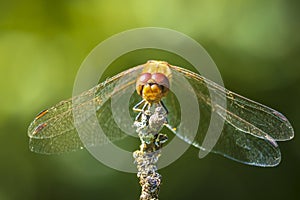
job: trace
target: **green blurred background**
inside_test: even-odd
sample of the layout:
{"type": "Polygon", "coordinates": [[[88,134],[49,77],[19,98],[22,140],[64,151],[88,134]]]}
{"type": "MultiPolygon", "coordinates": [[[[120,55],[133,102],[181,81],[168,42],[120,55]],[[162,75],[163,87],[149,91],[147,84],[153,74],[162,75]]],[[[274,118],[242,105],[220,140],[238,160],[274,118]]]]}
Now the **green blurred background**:
{"type": "MultiPolygon", "coordinates": [[[[73,82],[80,65],[88,54],[98,43],[115,34],[128,29],[147,26],[155,26],[169,28],[185,33],[203,45],[217,64],[227,88],[278,110],[288,117],[295,129],[296,138],[289,142],[280,143],[283,158],[281,164],[274,168],[261,168],[243,165],[217,155],[211,154],[203,159],[198,159],[198,150],[192,147],[177,161],[159,172],[164,176],[160,194],[160,199],[300,199],[300,153],[299,149],[300,143],[297,133],[300,127],[299,123],[300,73],[299,59],[300,47],[299,27],[300,11],[299,0],[268,0],[264,1],[252,0],[242,1],[234,0],[230,1],[214,0],[210,1],[132,0],[122,1],[72,0],[29,0],[25,1],[17,0],[8,1],[0,0],[0,85],[1,89],[0,108],[0,200],[33,199],[138,199],[140,189],[136,175],[116,171],[101,164],[84,150],[63,155],[53,156],[40,155],[30,152],[28,148],[27,127],[38,112],[64,99],[71,97],[73,82]]],[[[136,57],[120,63],[127,68],[141,61],[138,53],[136,57]]],[[[111,68],[111,75],[120,69],[111,68]]]]}

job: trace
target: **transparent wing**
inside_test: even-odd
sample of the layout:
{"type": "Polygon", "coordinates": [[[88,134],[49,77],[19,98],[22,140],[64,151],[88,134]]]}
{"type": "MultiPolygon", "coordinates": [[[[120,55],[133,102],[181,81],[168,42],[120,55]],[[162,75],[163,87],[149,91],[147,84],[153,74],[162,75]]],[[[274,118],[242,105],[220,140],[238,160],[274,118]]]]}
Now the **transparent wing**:
{"type": "MultiPolygon", "coordinates": [[[[203,150],[201,146],[207,130],[210,119],[210,115],[211,111],[218,113],[218,117],[225,120],[224,128],[218,141],[212,151],[237,161],[247,164],[259,166],[272,166],[277,165],[280,161],[281,155],[276,141],[283,141],[293,138],[294,133],[291,125],[287,119],[280,113],[272,109],[234,93],[201,76],[190,71],[176,66],[170,66],[172,70],[180,73],[185,76],[192,86],[197,96],[199,103],[201,118],[200,120],[199,131],[194,141],[186,141],[203,150]],[[214,97],[221,98],[226,98],[227,104],[227,109],[219,105],[211,103],[209,91],[214,97]]],[[[176,109],[177,105],[168,102],[174,102],[171,95],[166,101],[166,105],[169,110],[176,109]]],[[[189,133],[186,131],[177,130],[176,133],[179,137],[186,139],[189,133]]],[[[179,120],[171,116],[169,123],[173,126],[177,126],[179,120]]]]}
{"type": "MultiPolygon", "coordinates": [[[[201,117],[198,134],[193,142],[186,139],[189,134],[188,130],[177,130],[176,134],[187,142],[203,150],[201,145],[206,133],[210,120],[211,111],[218,113],[219,121],[225,120],[224,128],[218,141],[213,150],[214,152],[243,163],[260,166],[272,166],[277,165],[280,161],[280,151],[275,140],[281,141],[288,140],[293,137],[293,130],[287,119],[279,112],[224,89],[215,83],[199,75],[179,67],[170,66],[173,71],[184,75],[193,87],[199,102],[201,117]],[[225,108],[220,105],[211,102],[208,90],[217,98],[226,98],[227,102],[227,107],[225,108]]],[[[28,134],[30,138],[30,149],[36,152],[48,154],[61,153],[76,150],[84,147],[74,126],[73,112],[76,108],[72,107],[73,98],[62,102],[39,114],[31,124],[28,129],[28,134]]],[[[101,127],[106,134],[107,138],[99,137],[94,134],[88,134],[80,137],[85,137],[85,146],[92,146],[106,143],[108,138],[111,141],[122,139],[126,136],[119,128],[114,121],[111,111],[110,99],[114,94],[118,93],[122,95],[132,91],[132,87],[135,83],[136,77],[141,73],[143,66],[139,66],[123,72],[115,76],[74,98],[91,99],[80,104],[77,106],[84,106],[92,103],[96,105],[96,114],[101,127]],[[114,89],[117,83],[121,77],[124,84],[121,88],[114,89]]],[[[166,105],[170,112],[168,116],[169,122],[174,128],[180,123],[180,114],[179,105],[174,95],[171,92],[166,99],[166,105]]],[[[82,115],[81,124],[87,122],[91,118],[87,115],[82,115]]],[[[136,104],[139,100],[137,95],[130,100],[136,104]]]]}
{"type": "MultiPolygon", "coordinates": [[[[84,146],[79,137],[85,137],[85,146],[91,146],[104,144],[108,142],[107,138],[111,141],[120,140],[126,136],[118,127],[114,121],[111,111],[111,107],[110,100],[111,96],[117,93],[127,93],[129,89],[132,90],[132,87],[135,83],[136,78],[141,72],[143,66],[138,66],[125,71],[124,71],[89,90],[73,98],[65,101],[63,101],[54,106],[49,109],[42,112],[36,118],[30,125],[28,129],[28,135],[30,139],[29,145],[31,150],[38,153],[51,154],[62,153],[84,148],[84,146]],[[90,101],[82,102],[79,106],[84,106],[91,103],[94,103],[96,110],[96,115],[100,125],[107,137],[108,138],[98,137],[93,134],[88,134],[83,136],[79,136],[74,125],[73,111],[72,102],[74,98],[91,99],[90,101]],[[126,84],[121,88],[114,88],[120,78],[121,79],[126,80],[126,84]]],[[[84,123],[89,120],[89,116],[84,116],[81,123],[84,123]]]]}

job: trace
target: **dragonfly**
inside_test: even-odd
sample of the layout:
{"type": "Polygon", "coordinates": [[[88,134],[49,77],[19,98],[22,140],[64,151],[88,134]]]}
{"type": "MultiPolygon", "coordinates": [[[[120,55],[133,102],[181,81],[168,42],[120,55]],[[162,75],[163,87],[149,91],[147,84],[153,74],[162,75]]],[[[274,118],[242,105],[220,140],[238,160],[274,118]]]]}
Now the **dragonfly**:
{"type": "MultiPolygon", "coordinates": [[[[281,153],[277,142],[291,140],[294,136],[293,128],[287,118],[280,112],[230,91],[203,76],[183,68],[175,66],[163,61],[150,60],[144,64],[139,65],[122,72],[112,77],[90,89],[78,95],[67,100],[62,101],[50,108],[42,111],[35,118],[28,128],[29,144],[31,151],[44,154],[58,154],[82,149],[88,146],[101,145],[106,142],[98,138],[91,138],[83,144],[76,130],[73,113],[74,109],[73,102],[74,98],[90,97],[88,101],[93,102],[96,108],[96,116],[101,126],[109,140],[114,141],[123,140],[125,133],[115,124],[111,110],[111,99],[114,94],[122,95],[134,90],[138,91],[131,98],[133,110],[137,111],[141,113],[148,107],[157,104],[161,105],[165,109],[168,114],[168,122],[167,126],[177,136],[197,148],[205,149],[201,146],[207,130],[210,118],[212,112],[216,112],[219,119],[224,121],[222,132],[215,145],[210,151],[228,158],[245,164],[264,167],[270,167],[278,165],[281,159],[281,153]],[[189,134],[188,131],[177,128],[180,121],[180,111],[178,111],[178,103],[175,96],[169,88],[173,78],[172,74],[178,74],[184,77],[192,87],[198,100],[201,117],[196,137],[192,139],[186,139],[189,134]],[[220,105],[210,100],[211,95],[221,97],[226,100],[226,105],[220,105]],[[118,84],[119,79],[123,79],[123,86],[119,88],[118,84]]],[[[82,102],[79,107],[91,102],[82,102]]],[[[80,122],[84,124],[88,117],[80,122]]],[[[135,121],[139,118],[140,114],[135,117],[135,121]]],[[[187,90],[183,85],[181,90],[187,90]]]]}

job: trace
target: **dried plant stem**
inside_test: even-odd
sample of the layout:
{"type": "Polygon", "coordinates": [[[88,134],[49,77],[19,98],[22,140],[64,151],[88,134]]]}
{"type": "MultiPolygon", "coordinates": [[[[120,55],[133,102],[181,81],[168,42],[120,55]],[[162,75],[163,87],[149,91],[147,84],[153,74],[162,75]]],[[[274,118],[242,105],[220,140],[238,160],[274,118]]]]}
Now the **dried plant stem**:
{"type": "Polygon", "coordinates": [[[157,163],[160,156],[162,144],[167,141],[167,136],[163,134],[158,133],[166,122],[166,114],[165,110],[161,107],[157,107],[153,113],[148,110],[142,114],[140,121],[136,121],[134,125],[137,129],[137,132],[140,138],[141,142],[140,149],[134,152],[133,154],[138,171],[137,175],[140,180],[139,182],[142,188],[140,200],[157,200],[161,183],[162,176],[157,172],[157,163]]]}

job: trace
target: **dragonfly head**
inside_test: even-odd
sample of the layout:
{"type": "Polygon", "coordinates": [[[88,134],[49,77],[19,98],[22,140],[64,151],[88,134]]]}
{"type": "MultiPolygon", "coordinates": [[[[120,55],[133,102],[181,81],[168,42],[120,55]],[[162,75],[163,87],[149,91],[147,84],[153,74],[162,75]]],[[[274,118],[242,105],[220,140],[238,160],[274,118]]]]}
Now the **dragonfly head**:
{"type": "Polygon", "coordinates": [[[154,102],[158,102],[162,99],[161,98],[167,95],[170,86],[168,78],[162,73],[142,73],[138,78],[136,84],[136,90],[139,95],[144,99],[150,103],[154,102]]]}

